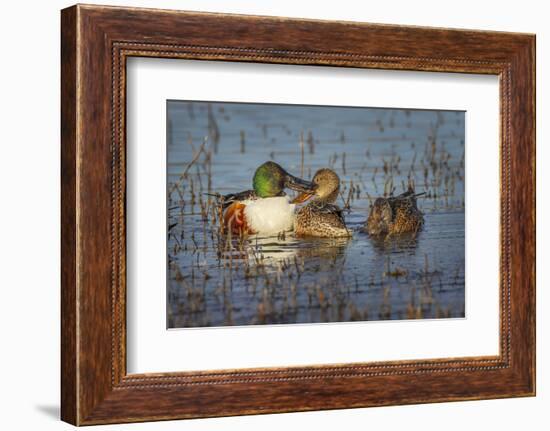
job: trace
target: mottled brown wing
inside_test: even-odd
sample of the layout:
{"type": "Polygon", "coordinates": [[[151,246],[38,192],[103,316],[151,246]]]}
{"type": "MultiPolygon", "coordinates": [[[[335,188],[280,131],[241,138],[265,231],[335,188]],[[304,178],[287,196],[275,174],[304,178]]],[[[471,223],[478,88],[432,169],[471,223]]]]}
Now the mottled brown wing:
{"type": "Polygon", "coordinates": [[[320,214],[323,214],[323,218],[328,222],[332,222],[333,221],[337,223],[336,225],[340,224],[345,226],[345,222],[342,211],[337,205],[326,203],[321,202],[316,204],[312,205],[314,211],[320,214]]]}

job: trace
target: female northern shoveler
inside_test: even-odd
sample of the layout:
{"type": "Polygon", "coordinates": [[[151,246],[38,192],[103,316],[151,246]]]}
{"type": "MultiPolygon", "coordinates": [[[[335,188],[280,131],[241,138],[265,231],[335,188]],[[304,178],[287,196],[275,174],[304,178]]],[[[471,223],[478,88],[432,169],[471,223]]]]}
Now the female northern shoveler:
{"type": "Polygon", "coordinates": [[[253,190],[222,196],[223,202],[223,220],[225,228],[235,234],[276,234],[286,231],[291,230],[293,226],[295,205],[290,203],[284,191],[285,187],[301,192],[311,192],[313,188],[312,183],[293,176],[287,172],[279,165],[271,161],[263,164],[255,171],[253,182],[253,190]]]}
{"type": "Polygon", "coordinates": [[[340,182],[338,175],[333,171],[329,169],[320,169],[315,174],[312,180],[314,189],[313,193],[307,192],[300,195],[292,202],[296,203],[303,202],[314,196],[314,200],[298,210],[296,216],[294,226],[296,235],[301,236],[330,237],[348,237],[352,234],[346,227],[342,212],[339,207],[333,204],[337,197],[339,192],[340,182]]]}
{"type": "Polygon", "coordinates": [[[422,212],[417,208],[417,197],[426,193],[415,194],[414,189],[410,186],[407,191],[397,196],[391,196],[387,198],[377,198],[371,208],[370,213],[363,229],[370,235],[375,236],[382,236],[406,233],[412,233],[416,234],[422,227],[424,220],[422,212]]]}

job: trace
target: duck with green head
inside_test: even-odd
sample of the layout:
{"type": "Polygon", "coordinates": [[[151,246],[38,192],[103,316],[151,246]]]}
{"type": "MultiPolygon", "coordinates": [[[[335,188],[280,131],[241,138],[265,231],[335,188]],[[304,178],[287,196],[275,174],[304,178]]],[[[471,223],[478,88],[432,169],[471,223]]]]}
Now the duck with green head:
{"type": "Polygon", "coordinates": [[[293,229],[295,205],[291,203],[284,190],[287,188],[304,193],[310,192],[314,189],[312,184],[290,174],[275,162],[268,161],[256,169],[253,179],[253,189],[234,194],[222,196],[223,202],[223,220],[225,228],[235,234],[276,234],[293,229]]]}

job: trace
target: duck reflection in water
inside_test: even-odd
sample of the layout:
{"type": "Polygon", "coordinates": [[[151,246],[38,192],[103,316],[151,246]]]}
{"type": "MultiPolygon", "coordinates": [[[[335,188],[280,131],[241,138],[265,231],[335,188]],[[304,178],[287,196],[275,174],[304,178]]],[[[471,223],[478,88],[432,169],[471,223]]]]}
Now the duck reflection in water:
{"type": "Polygon", "coordinates": [[[261,236],[256,236],[234,240],[231,249],[223,254],[223,258],[260,260],[264,263],[274,263],[284,261],[290,261],[314,258],[334,262],[344,257],[346,248],[351,241],[351,237],[333,238],[317,238],[313,237],[303,238],[299,238],[292,235],[280,235],[276,237],[272,236],[263,237],[261,236]]]}

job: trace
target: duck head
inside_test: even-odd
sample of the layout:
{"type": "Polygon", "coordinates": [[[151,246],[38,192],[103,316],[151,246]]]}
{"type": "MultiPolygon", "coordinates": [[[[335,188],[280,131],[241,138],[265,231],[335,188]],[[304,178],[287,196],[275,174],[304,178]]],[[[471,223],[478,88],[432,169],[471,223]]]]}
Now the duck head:
{"type": "Polygon", "coordinates": [[[309,182],[294,176],[285,171],[279,164],[269,161],[263,164],[256,169],[253,180],[253,187],[256,194],[261,198],[266,198],[280,196],[284,195],[284,189],[287,188],[303,193],[313,192],[313,184],[309,182]]]}
{"type": "Polygon", "coordinates": [[[388,199],[382,198],[377,198],[371,208],[366,225],[366,230],[369,235],[374,236],[385,235],[389,232],[390,224],[392,220],[392,209],[388,199]]]}
{"type": "Polygon", "coordinates": [[[340,180],[338,175],[332,170],[327,168],[324,168],[317,171],[312,179],[313,187],[313,191],[309,191],[303,192],[293,200],[293,203],[302,203],[313,197],[317,200],[321,200],[328,203],[332,203],[337,199],[340,188],[340,180]]]}

